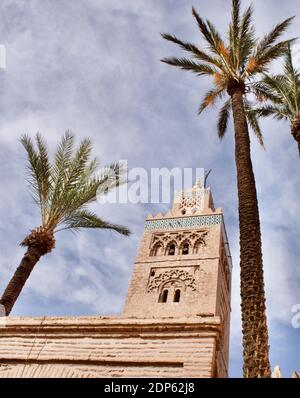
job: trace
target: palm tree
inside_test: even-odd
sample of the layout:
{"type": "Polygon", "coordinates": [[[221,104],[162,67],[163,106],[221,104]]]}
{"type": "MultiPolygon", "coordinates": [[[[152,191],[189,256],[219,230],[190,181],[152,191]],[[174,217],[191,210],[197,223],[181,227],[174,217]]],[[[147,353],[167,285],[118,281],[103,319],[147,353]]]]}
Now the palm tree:
{"type": "Polygon", "coordinates": [[[39,132],[36,136],[36,145],[26,134],[20,139],[26,151],[28,159],[28,180],[34,201],[41,211],[41,226],[32,230],[31,232],[21,243],[27,250],[12,278],[6,288],[0,300],[0,305],[4,306],[6,315],[9,315],[34,267],[42,256],[52,251],[55,246],[55,233],[62,230],[76,231],[82,228],[89,228],[110,229],[128,237],[130,232],[127,228],[104,221],[91,211],[86,208],[88,204],[95,201],[97,196],[109,191],[121,183],[120,179],[124,171],[118,163],[104,167],[101,173],[96,173],[98,166],[97,159],[91,159],[92,145],[90,139],[83,140],[76,151],[74,151],[74,137],[71,132],[66,132],[57,148],[53,164],[50,164],[47,147],[39,132]]]}
{"type": "MultiPolygon", "coordinates": [[[[256,187],[251,158],[249,136],[246,112],[249,105],[246,101],[246,94],[258,75],[267,70],[270,62],[284,55],[291,40],[277,41],[291,23],[292,18],[286,19],[260,40],[256,39],[252,18],[253,10],[251,5],[241,15],[240,0],[232,0],[232,18],[229,26],[227,43],[223,40],[213,24],[209,21],[204,21],[193,8],[192,13],[207,46],[207,50],[202,49],[196,45],[180,40],[176,36],[168,34],[162,34],[163,38],[178,45],[189,54],[191,58],[166,58],[161,61],[194,73],[198,76],[206,76],[212,78],[214,85],[205,95],[199,109],[199,114],[210,105],[214,104],[216,100],[224,98],[227,92],[229,97],[222,106],[218,121],[218,132],[220,139],[224,136],[228,123],[230,108],[233,114],[235,143],[235,156],[237,172],[238,201],[239,211],[241,288],[242,327],[243,333],[244,377],[270,377],[268,333],[266,316],[260,224],[256,187]]],[[[253,112],[249,112],[248,120],[256,133],[261,138],[256,116],[253,112]]]]}
{"type": "Polygon", "coordinates": [[[272,116],[278,120],[286,120],[290,122],[291,133],[298,146],[299,159],[300,157],[300,71],[294,68],[290,45],[285,58],[284,69],[284,74],[278,75],[272,75],[264,74],[263,79],[259,82],[253,85],[253,90],[256,96],[262,101],[270,100],[270,103],[256,109],[252,109],[252,114],[263,117],[272,116]]]}

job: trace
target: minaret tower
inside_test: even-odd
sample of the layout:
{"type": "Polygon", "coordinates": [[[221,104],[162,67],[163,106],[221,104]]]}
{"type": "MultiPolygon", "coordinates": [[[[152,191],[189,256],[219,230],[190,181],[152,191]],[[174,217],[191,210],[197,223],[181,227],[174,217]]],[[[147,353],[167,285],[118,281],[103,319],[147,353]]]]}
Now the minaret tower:
{"type": "Polygon", "coordinates": [[[123,315],[124,317],[164,319],[168,318],[177,319],[199,317],[207,320],[219,317],[221,327],[215,356],[212,364],[214,377],[227,377],[228,371],[231,277],[231,257],[221,208],[215,209],[210,188],[203,188],[199,180],[194,187],[176,194],[172,209],[166,215],[158,214],[154,218],[151,214],[147,217],[144,234],[141,242],[128,292],[123,315]]]}

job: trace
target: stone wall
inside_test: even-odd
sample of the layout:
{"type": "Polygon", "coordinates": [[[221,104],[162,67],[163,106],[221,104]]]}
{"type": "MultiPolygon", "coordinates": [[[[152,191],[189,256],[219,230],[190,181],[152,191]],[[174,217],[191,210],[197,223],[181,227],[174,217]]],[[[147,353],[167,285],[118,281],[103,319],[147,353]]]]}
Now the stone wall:
{"type": "Polygon", "coordinates": [[[104,317],[28,318],[9,318],[2,319],[0,327],[0,377],[152,377],[222,377],[215,368],[217,351],[219,349],[220,321],[219,317],[206,317],[142,319],[104,317]]]}

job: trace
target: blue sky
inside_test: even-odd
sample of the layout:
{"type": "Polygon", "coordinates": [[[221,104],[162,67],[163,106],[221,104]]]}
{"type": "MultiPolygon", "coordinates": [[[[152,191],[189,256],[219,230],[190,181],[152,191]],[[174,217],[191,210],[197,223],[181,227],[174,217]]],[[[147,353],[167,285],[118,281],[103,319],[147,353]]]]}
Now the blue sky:
{"type": "MultiPolygon", "coordinates": [[[[159,60],[165,56],[180,54],[173,45],[162,40],[160,32],[176,33],[178,37],[201,44],[201,40],[191,13],[191,5],[195,6],[201,15],[212,20],[224,33],[230,12],[230,1],[218,0],[163,0],[0,0],[0,43],[6,47],[7,68],[0,70],[0,159],[1,163],[0,174],[0,251],[0,291],[4,288],[21,258],[24,250],[17,245],[32,228],[39,225],[39,217],[26,188],[24,167],[25,157],[19,139],[21,134],[43,132],[52,151],[65,129],[72,129],[78,140],[90,135],[97,155],[103,163],[126,158],[130,167],[169,167],[201,167],[213,169],[210,179],[216,205],[223,208],[233,257],[232,322],[230,363],[230,376],[241,376],[241,338],[239,305],[238,230],[235,170],[232,125],[222,143],[218,140],[215,126],[216,108],[198,117],[197,108],[209,82],[162,64],[159,60]]],[[[102,217],[129,226],[133,233],[129,239],[107,232],[60,233],[56,249],[40,261],[13,311],[13,315],[55,315],[116,314],[121,312],[147,212],[167,211],[168,205],[97,205],[96,210],[102,217]]],[[[299,233],[299,163],[296,146],[289,133],[289,125],[268,120],[263,123],[266,151],[252,137],[252,153],[261,213],[265,274],[272,366],[280,363],[284,376],[289,377],[292,371],[300,368],[299,355],[300,330],[291,327],[291,306],[300,302],[299,233]]],[[[291,15],[300,15],[300,1],[254,0],[256,28],[259,35],[267,32],[279,21],[291,15]]],[[[298,36],[300,22],[298,17],[288,32],[289,37],[298,36]]],[[[294,49],[300,66],[299,44],[294,49]]],[[[280,62],[273,65],[276,70],[280,69],[280,62]]]]}

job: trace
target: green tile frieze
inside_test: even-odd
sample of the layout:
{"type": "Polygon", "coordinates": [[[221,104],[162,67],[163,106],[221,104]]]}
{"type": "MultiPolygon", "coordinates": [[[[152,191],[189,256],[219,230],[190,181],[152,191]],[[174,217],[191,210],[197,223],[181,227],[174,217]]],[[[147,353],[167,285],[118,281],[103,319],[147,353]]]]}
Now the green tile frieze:
{"type": "Polygon", "coordinates": [[[156,220],[150,220],[146,221],[145,229],[149,231],[158,230],[164,230],[182,228],[189,228],[207,226],[221,224],[222,220],[222,215],[206,215],[202,216],[196,216],[176,218],[172,219],[172,218],[156,220]]]}

